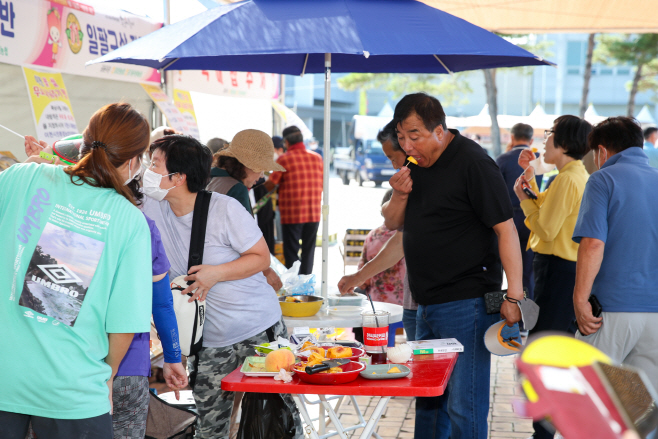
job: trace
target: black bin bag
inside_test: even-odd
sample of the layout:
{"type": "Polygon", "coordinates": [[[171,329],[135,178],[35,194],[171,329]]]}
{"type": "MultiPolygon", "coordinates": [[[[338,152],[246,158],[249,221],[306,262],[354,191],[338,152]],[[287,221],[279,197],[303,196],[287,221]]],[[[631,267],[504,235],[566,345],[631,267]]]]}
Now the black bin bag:
{"type": "Polygon", "coordinates": [[[283,395],[276,393],[245,393],[242,402],[242,410],[237,439],[293,439],[303,437],[301,422],[298,411],[290,395],[283,395]]]}

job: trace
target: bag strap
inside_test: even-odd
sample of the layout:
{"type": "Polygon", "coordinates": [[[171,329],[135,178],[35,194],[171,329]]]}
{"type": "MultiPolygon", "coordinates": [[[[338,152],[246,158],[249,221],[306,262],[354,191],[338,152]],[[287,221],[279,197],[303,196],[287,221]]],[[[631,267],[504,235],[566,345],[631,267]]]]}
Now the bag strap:
{"type": "Polygon", "coordinates": [[[202,190],[197,193],[197,196],[195,202],[191,234],[188,262],[188,271],[193,266],[202,264],[203,258],[206,229],[209,207],[211,199],[211,192],[202,190]]]}

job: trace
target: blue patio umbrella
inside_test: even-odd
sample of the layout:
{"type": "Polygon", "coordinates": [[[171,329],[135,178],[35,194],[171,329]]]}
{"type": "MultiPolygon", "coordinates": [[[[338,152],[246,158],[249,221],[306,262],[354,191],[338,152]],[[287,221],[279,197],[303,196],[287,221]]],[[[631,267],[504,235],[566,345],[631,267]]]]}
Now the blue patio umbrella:
{"type": "MultiPolygon", "coordinates": [[[[329,157],[330,97],[330,72],[407,73],[446,73],[491,68],[552,64],[490,32],[415,0],[248,0],[243,2],[217,7],[149,34],[89,63],[114,62],[146,66],[158,69],[248,71],[300,75],[307,73],[325,73],[324,157],[329,157]]],[[[326,298],[328,240],[328,185],[329,163],[324,160],[323,255],[322,292],[326,298]]]]}

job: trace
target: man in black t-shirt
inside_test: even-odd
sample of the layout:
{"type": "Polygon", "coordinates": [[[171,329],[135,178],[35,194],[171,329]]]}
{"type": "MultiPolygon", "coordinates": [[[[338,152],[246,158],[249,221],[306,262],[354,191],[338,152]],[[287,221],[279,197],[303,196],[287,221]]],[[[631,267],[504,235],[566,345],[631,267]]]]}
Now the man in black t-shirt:
{"type": "Polygon", "coordinates": [[[464,345],[464,352],[460,354],[444,395],[432,398],[416,398],[416,437],[486,438],[490,377],[490,355],[483,343],[484,331],[502,316],[510,325],[521,320],[518,305],[506,300],[501,307],[501,315],[486,315],[483,294],[501,289],[503,266],[508,277],[508,298],[523,299],[522,278],[522,262],[518,235],[512,219],[513,211],[503,178],[496,164],[477,143],[464,137],[456,130],[446,130],[444,113],[439,100],[421,93],[405,96],[396,106],[394,119],[397,123],[399,143],[407,154],[415,158],[418,164],[403,168],[390,179],[394,195],[383,208],[387,228],[394,229],[404,228],[404,249],[411,292],[419,307],[417,317],[417,340],[447,338],[456,338],[464,345]]]}

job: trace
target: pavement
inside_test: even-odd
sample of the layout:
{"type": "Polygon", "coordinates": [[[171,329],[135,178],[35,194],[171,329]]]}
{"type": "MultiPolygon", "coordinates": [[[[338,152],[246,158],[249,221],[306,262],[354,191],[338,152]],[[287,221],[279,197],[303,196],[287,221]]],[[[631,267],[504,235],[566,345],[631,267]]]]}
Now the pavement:
{"type": "MultiPolygon", "coordinates": [[[[512,400],[523,400],[522,392],[518,384],[516,369],[514,363],[515,356],[500,357],[492,356],[489,422],[489,438],[510,439],[531,437],[534,430],[530,419],[524,418],[515,413],[512,400]]],[[[415,406],[414,398],[408,397],[394,397],[390,401],[378,424],[377,433],[384,439],[407,438],[414,438],[415,406]]],[[[338,411],[341,423],[345,426],[357,424],[358,420],[350,403],[346,400],[341,406],[338,411]]],[[[378,397],[358,396],[356,400],[366,420],[372,413],[379,399],[378,397]]],[[[362,429],[358,429],[348,434],[348,438],[358,438],[361,433],[362,429]]],[[[334,429],[330,423],[326,431],[334,429]]]]}

